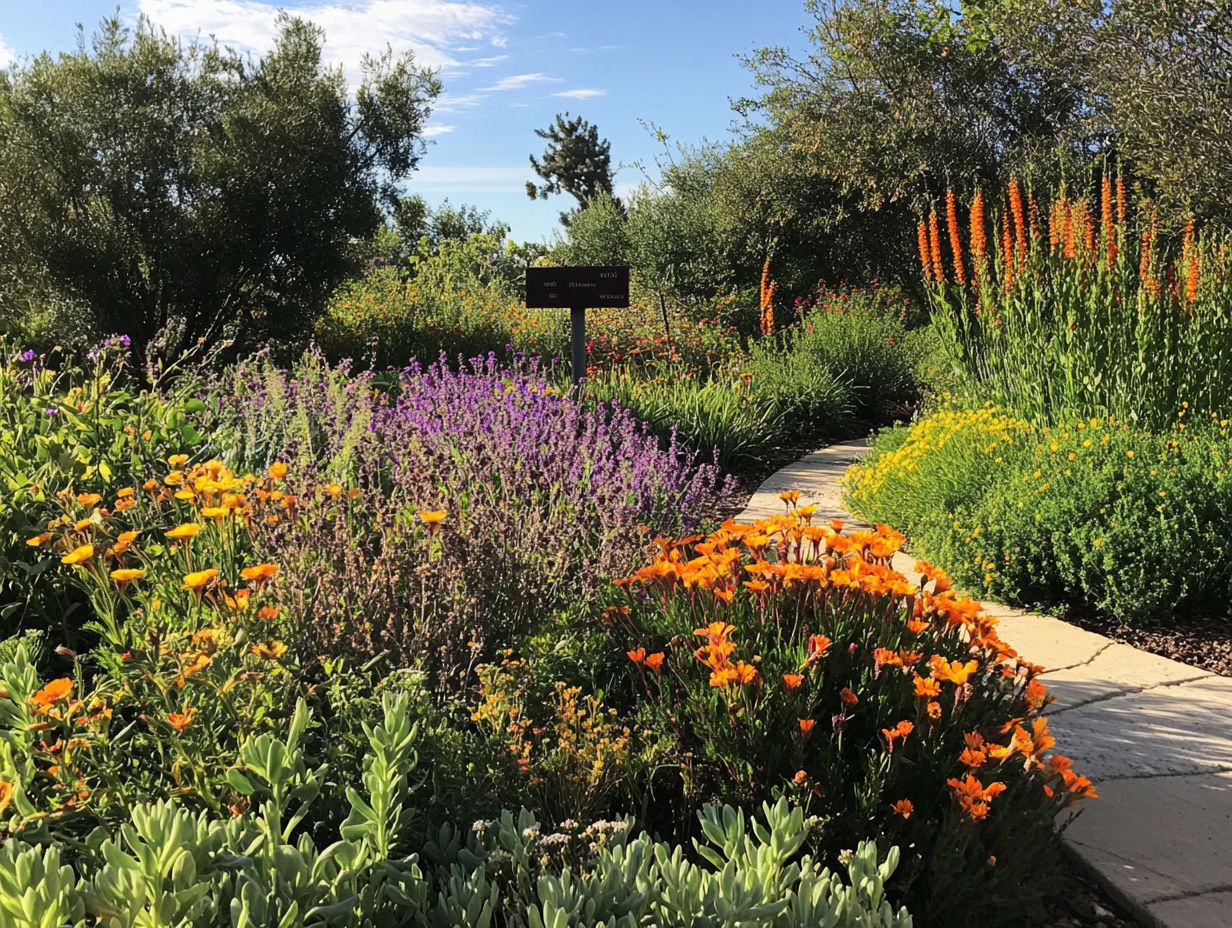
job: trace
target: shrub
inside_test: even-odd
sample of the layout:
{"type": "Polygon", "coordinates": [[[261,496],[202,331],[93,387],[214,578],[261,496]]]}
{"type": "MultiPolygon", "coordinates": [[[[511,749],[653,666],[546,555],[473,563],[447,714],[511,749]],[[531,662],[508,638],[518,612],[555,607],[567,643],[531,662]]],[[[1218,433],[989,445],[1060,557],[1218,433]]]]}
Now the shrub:
{"type": "Polygon", "coordinates": [[[1179,249],[1169,246],[1149,212],[1131,212],[1123,182],[1104,176],[1099,198],[1070,200],[1064,190],[1048,211],[1047,226],[1040,206],[1013,181],[1001,210],[989,212],[980,193],[970,207],[970,251],[963,253],[953,193],[947,203],[951,246],[943,260],[936,212],[919,227],[920,249],[936,323],[975,396],[1013,408],[1033,421],[1057,424],[1095,414],[1157,430],[1168,428],[1184,403],[1205,411],[1224,410],[1232,399],[1232,277],[1228,274],[1227,245],[1216,235],[1197,236],[1191,223],[1182,236],[1179,249]]]}
{"type": "Polygon", "coordinates": [[[693,466],[675,443],[665,448],[626,410],[586,410],[555,391],[532,361],[517,369],[502,369],[491,355],[453,369],[442,361],[425,369],[415,365],[382,381],[329,368],[314,356],[289,374],[268,366],[248,366],[215,388],[230,408],[216,439],[232,459],[259,467],[283,459],[309,482],[354,487],[364,502],[334,521],[314,520],[301,531],[272,535],[264,554],[282,563],[300,615],[312,616],[323,652],[370,656],[388,650],[400,661],[423,661],[449,675],[534,629],[553,626],[598,600],[610,577],[628,569],[641,557],[648,533],[695,528],[729,492],[713,466],[693,466]]]}
{"type": "Polygon", "coordinates": [[[826,822],[826,846],[833,854],[869,830],[880,841],[912,850],[903,862],[902,888],[911,907],[944,925],[1025,924],[1048,894],[1058,870],[1054,818],[1059,811],[1093,792],[1062,756],[1045,757],[1053,744],[1042,710],[1049,701],[1036,667],[1015,656],[974,602],[954,596],[944,573],[920,564],[926,586],[917,588],[887,566],[902,537],[882,526],[875,532],[841,533],[841,525],[812,525],[812,507],[750,525],[729,522],[704,540],[662,541],[658,559],[622,582],[630,596],[609,614],[616,646],[626,650],[639,722],[653,728],[663,746],[658,762],[677,773],[674,787],[660,781],[654,793],[660,814],[715,797],[748,805],[782,790],[826,822]],[[668,788],[683,802],[663,803],[668,788]]]}
{"type": "Polygon", "coordinates": [[[1126,622],[1171,621],[1189,614],[1225,615],[1232,587],[1225,564],[1232,553],[1218,528],[1232,515],[1232,445],[1227,420],[1188,423],[1186,410],[1172,430],[1160,435],[1113,420],[1095,418],[1041,429],[992,408],[940,411],[907,430],[877,439],[872,459],[851,471],[846,482],[848,504],[864,516],[893,522],[909,533],[922,554],[951,566],[964,584],[1005,601],[1030,605],[1061,605],[1085,611],[1095,609],[1126,622]]]}
{"type": "Polygon", "coordinates": [[[596,373],[587,380],[587,390],[590,397],[629,411],[667,442],[679,442],[704,459],[710,455],[718,466],[724,469],[746,468],[762,461],[766,450],[779,438],[785,426],[776,403],[759,401],[741,380],[728,378],[696,379],[682,365],[664,365],[660,371],[637,373],[620,369],[596,373]]]}
{"type": "Polygon", "coordinates": [[[367,728],[368,752],[359,789],[346,787],[349,815],[338,830],[337,841],[322,849],[299,828],[329,784],[326,767],[311,768],[300,743],[310,721],[304,702],[299,702],[284,740],[265,733],[245,742],[227,781],[255,806],[225,819],[191,814],[171,802],[135,806],[131,822],[95,837],[69,864],[59,845],[8,837],[0,847],[0,910],[12,926],[165,923],[203,928],[301,924],[376,926],[506,925],[539,928],[595,925],[708,924],[718,918],[776,926],[823,924],[851,928],[871,923],[910,928],[910,915],[892,909],[883,890],[898,861],[893,848],[882,861],[873,843],[862,841],[845,866],[850,883],[801,853],[812,823],[781,799],[751,822],[736,809],[707,807],[699,816],[705,841],[697,845],[699,863],[684,857],[682,848],[631,834],[631,821],[602,822],[545,835],[529,811],[476,823],[468,834],[448,827],[413,853],[406,838],[411,777],[416,773],[418,732],[408,719],[406,699],[385,697],[381,722],[367,728]]]}
{"type": "Polygon", "coordinates": [[[192,394],[190,380],[143,391],[126,362],[128,338],[116,337],[95,348],[84,365],[58,354],[38,355],[0,338],[0,429],[6,438],[0,444],[0,476],[6,491],[0,498],[0,628],[11,631],[52,629],[74,647],[83,605],[56,568],[58,560],[32,541],[46,530],[48,520],[60,516],[59,493],[111,493],[137,481],[147,466],[170,453],[198,446],[203,440],[197,426],[203,406],[192,394]]]}

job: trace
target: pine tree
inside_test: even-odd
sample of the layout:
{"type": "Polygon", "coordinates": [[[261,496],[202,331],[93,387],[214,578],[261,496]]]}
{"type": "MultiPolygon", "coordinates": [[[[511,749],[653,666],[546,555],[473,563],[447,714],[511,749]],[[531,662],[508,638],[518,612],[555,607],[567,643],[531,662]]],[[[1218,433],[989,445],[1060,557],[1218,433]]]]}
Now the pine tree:
{"type": "MultiPolygon", "coordinates": [[[[535,129],[536,135],[547,140],[548,144],[541,161],[531,154],[530,162],[535,171],[544,181],[541,185],[528,181],[526,187],[530,199],[547,199],[551,194],[566,193],[576,198],[580,209],[599,194],[613,195],[613,175],[610,158],[610,141],[599,138],[597,127],[579,116],[570,120],[568,112],[557,115],[554,124],[545,129],[535,129]]],[[[573,212],[561,213],[562,224],[568,225],[573,212]]]]}

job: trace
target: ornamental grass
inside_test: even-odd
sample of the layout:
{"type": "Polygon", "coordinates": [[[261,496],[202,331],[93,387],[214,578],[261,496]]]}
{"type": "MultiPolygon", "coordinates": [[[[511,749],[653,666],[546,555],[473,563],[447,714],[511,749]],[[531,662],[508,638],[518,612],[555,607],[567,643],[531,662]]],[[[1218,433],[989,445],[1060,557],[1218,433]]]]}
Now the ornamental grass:
{"type": "Polygon", "coordinates": [[[1167,429],[1184,403],[1205,411],[1227,409],[1232,371],[1232,288],[1228,238],[1214,232],[1202,233],[1190,223],[1182,230],[1161,229],[1149,204],[1132,205],[1123,179],[1105,174],[1096,193],[1081,197],[1063,189],[1051,204],[1039,202],[1015,180],[991,203],[978,191],[967,209],[960,209],[952,191],[946,196],[946,238],[935,211],[917,227],[920,259],[934,318],[957,364],[978,396],[1012,408],[1033,421],[1047,424],[1104,415],[1151,429],[1167,429]]]}
{"type": "Polygon", "coordinates": [[[956,595],[946,574],[926,564],[916,565],[925,578],[918,587],[889,566],[904,537],[881,524],[873,531],[846,531],[841,523],[813,524],[813,507],[797,507],[795,494],[785,494],[785,514],[751,524],[728,522],[711,535],[659,540],[656,560],[620,581],[625,599],[605,614],[613,640],[626,652],[628,697],[637,707],[637,722],[656,732],[661,770],[644,800],[647,815],[670,819],[715,796],[747,806],[784,792],[825,823],[829,852],[836,854],[863,833],[905,849],[899,887],[912,911],[934,913],[927,924],[966,925],[1016,923],[1046,898],[1059,865],[1054,818],[1095,791],[1054,748],[1043,711],[1050,699],[1039,672],[996,635],[996,622],[973,601],[956,595]]]}

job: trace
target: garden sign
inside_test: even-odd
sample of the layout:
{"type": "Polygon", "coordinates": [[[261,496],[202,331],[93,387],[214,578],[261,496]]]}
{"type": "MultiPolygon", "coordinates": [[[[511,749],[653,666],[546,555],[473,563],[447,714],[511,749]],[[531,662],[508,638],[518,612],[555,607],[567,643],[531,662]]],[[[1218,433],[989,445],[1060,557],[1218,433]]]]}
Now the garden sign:
{"type": "Polygon", "coordinates": [[[629,268],[625,266],[575,266],[571,267],[528,267],[526,273],[526,308],[569,308],[571,313],[571,358],[573,383],[576,389],[586,369],[584,317],[586,308],[627,308],[629,304],[629,268]]]}

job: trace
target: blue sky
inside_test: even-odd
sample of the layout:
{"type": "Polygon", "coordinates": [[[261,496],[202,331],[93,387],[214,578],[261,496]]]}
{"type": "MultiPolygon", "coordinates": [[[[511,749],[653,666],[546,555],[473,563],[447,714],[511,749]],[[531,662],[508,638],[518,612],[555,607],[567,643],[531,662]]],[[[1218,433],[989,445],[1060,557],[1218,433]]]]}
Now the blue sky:
{"type": "MultiPolygon", "coordinates": [[[[525,194],[525,182],[533,178],[527,155],[542,152],[543,142],[532,133],[565,110],[588,117],[612,143],[613,162],[624,165],[617,177],[618,192],[631,188],[642,178],[633,162],[650,163],[661,146],[639,125],[639,119],[657,124],[675,140],[691,143],[725,137],[733,121],[728,99],[748,94],[753,83],[736,57],[768,43],[799,47],[805,16],[801,0],[686,0],[527,0],[519,3],[463,0],[121,0],[120,9],[129,18],[142,12],[174,34],[215,36],[226,45],[256,52],[268,46],[278,9],[302,13],[327,29],[327,54],[352,76],[363,52],[412,47],[423,62],[440,68],[446,90],[429,125],[432,145],[408,187],[433,202],[473,203],[509,223],[517,238],[545,240],[558,228],[558,212],[573,204],[562,198],[531,202],[525,194]]],[[[89,28],[116,9],[116,0],[0,0],[0,62],[40,51],[73,50],[78,22],[89,28]]]]}

